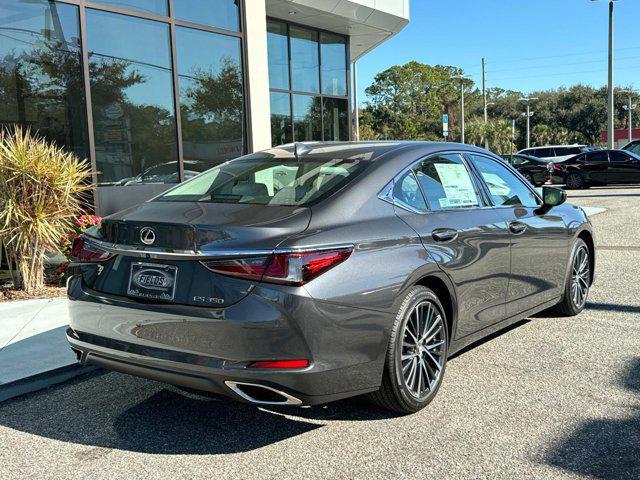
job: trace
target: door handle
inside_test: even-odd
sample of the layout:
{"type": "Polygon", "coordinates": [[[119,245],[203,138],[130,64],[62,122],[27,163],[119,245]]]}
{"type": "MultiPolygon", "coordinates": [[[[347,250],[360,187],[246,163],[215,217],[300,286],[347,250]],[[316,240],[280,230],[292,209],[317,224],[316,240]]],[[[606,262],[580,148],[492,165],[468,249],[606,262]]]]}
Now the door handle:
{"type": "Polygon", "coordinates": [[[444,228],[442,229],[437,229],[432,231],[432,237],[435,241],[440,242],[449,242],[455,240],[458,236],[458,231],[451,229],[444,228]]]}
{"type": "Polygon", "coordinates": [[[509,223],[509,229],[513,234],[518,235],[524,233],[527,227],[527,225],[521,222],[515,221],[509,223]]]}

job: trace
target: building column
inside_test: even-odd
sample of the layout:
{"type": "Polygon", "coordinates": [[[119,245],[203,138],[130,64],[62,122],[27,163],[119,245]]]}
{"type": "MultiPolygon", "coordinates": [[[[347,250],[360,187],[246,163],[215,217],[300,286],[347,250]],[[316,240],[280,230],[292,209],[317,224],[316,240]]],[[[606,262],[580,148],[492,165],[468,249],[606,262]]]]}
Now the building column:
{"type": "Polygon", "coordinates": [[[270,148],[271,143],[268,63],[266,17],[266,9],[265,0],[245,0],[245,46],[247,54],[247,67],[246,78],[248,83],[249,97],[247,103],[247,111],[251,133],[248,149],[252,152],[270,148]]]}

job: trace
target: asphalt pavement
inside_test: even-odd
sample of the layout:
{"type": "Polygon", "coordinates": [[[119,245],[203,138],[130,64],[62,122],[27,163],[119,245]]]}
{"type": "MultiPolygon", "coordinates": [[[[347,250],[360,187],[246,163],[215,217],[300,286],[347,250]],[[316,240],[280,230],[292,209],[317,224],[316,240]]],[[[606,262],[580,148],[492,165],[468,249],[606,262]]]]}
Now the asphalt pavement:
{"type": "Polygon", "coordinates": [[[183,391],[151,381],[114,373],[94,373],[44,391],[0,403],[0,479],[39,478],[146,479],[157,478],[294,478],[414,478],[418,479],[497,478],[565,478],[640,479],[640,290],[638,286],[640,253],[640,188],[595,188],[570,194],[570,201],[582,206],[607,208],[592,218],[597,233],[597,280],[591,292],[587,310],[576,318],[550,318],[543,315],[523,321],[451,358],[440,393],[429,407],[415,415],[397,416],[376,409],[358,398],[307,409],[263,409],[183,391]]]}

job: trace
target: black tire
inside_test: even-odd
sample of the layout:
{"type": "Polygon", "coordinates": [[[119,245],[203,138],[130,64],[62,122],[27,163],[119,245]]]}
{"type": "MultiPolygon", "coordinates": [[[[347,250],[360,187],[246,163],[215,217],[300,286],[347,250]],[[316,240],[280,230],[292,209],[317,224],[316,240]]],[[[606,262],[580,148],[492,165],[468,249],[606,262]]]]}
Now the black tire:
{"type": "MultiPolygon", "coordinates": [[[[436,395],[442,382],[444,376],[447,360],[449,336],[445,311],[440,301],[432,290],[422,286],[414,286],[406,294],[395,319],[388,348],[380,390],[367,395],[371,401],[382,408],[404,414],[415,413],[429,404],[436,395]],[[403,350],[408,348],[405,339],[409,339],[405,330],[408,322],[414,322],[416,308],[421,306],[423,313],[425,308],[434,308],[429,313],[434,312],[433,325],[440,323],[435,329],[439,333],[433,345],[442,341],[437,355],[424,355],[421,349],[419,354],[414,352],[416,360],[402,360],[403,350]],[[403,361],[412,363],[408,369],[417,368],[416,374],[428,378],[429,373],[435,373],[434,382],[428,381],[429,385],[428,390],[424,382],[425,390],[424,394],[416,396],[409,388],[403,372],[403,361]],[[441,365],[439,370],[435,369],[436,364],[427,357],[436,358],[441,365]]],[[[425,327],[421,332],[429,329],[429,316],[424,323],[425,327]]],[[[420,380],[417,380],[417,392],[421,391],[420,380]]],[[[426,345],[425,350],[432,347],[426,345]]],[[[418,347],[413,347],[416,352],[418,347]]],[[[429,352],[435,353],[433,349],[429,352]]]]}
{"type": "Polygon", "coordinates": [[[563,316],[575,316],[584,310],[588,295],[592,277],[590,252],[585,242],[581,239],[577,239],[573,247],[571,254],[571,263],[568,275],[565,281],[565,284],[562,301],[553,307],[552,311],[563,316]],[[575,262],[578,255],[582,255],[582,253],[586,253],[586,275],[582,274],[583,280],[578,280],[579,283],[587,288],[581,301],[577,302],[574,293],[575,262]],[[584,283],[586,280],[586,286],[584,283]]]}
{"type": "Polygon", "coordinates": [[[575,173],[569,173],[565,178],[565,184],[567,189],[581,189],[585,188],[586,184],[585,180],[581,174],[575,173]]]}

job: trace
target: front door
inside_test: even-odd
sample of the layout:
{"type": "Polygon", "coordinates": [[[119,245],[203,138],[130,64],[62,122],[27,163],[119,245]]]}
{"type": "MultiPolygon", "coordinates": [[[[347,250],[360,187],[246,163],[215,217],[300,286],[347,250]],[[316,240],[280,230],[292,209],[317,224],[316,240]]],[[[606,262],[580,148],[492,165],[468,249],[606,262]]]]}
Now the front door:
{"type": "Polygon", "coordinates": [[[606,151],[595,151],[593,152],[589,152],[585,155],[583,164],[581,168],[587,172],[590,180],[595,183],[604,184],[608,183],[609,179],[608,175],[609,165],[608,156],[606,151]]]}
{"type": "Polygon", "coordinates": [[[419,234],[425,248],[455,285],[458,305],[458,320],[456,338],[460,338],[480,330],[506,318],[505,301],[509,279],[510,259],[510,238],[506,223],[497,210],[484,205],[478,191],[478,187],[461,155],[455,154],[440,154],[428,158],[418,163],[415,168],[396,181],[395,197],[401,199],[399,205],[409,205],[413,208],[396,208],[397,214],[419,234]]]}
{"type": "Polygon", "coordinates": [[[613,184],[619,184],[640,183],[640,160],[625,152],[621,151],[609,151],[609,158],[608,183],[613,184]]]}
{"type": "Polygon", "coordinates": [[[513,316],[559,297],[564,286],[569,240],[565,223],[561,216],[554,214],[553,209],[543,214],[539,210],[541,202],[537,195],[513,173],[493,159],[482,155],[469,155],[470,160],[482,178],[492,202],[508,226],[511,245],[511,265],[506,306],[507,316],[513,316]]]}

